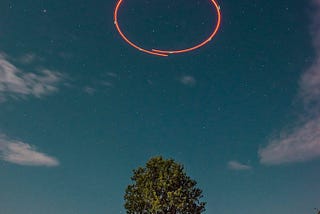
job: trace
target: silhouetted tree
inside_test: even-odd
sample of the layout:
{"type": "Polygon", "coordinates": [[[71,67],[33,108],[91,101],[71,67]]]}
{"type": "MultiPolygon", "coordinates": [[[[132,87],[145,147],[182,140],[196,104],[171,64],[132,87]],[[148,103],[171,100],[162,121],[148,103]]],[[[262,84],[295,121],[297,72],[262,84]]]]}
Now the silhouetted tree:
{"type": "Polygon", "coordinates": [[[131,179],[134,183],[127,187],[124,198],[125,200],[125,209],[127,210],[127,214],[201,214],[205,209],[205,203],[199,201],[202,196],[202,190],[195,187],[197,183],[185,174],[183,166],[177,163],[172,159],[166,160],[161,157],[154,157],[147,162],[145,167],[140,167],[133,171],[133,175],[131,179]]]}

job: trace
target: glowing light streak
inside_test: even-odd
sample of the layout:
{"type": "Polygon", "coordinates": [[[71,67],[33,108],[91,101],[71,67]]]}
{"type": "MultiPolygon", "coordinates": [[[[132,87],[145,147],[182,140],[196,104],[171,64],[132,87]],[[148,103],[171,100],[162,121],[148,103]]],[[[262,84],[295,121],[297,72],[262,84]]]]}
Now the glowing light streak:
{"type": "Polygon", "coordinates": [[[165,50],[153,49],[149,50],[141,47],[129,40],[126,36],[122,31],[119,25],[118,18],[119,9],[123,2],[123,0],[119,0],[116,5],[114,12],[114,23],[118,32],[119,33],[123,40],[133,47],[140,51],[153,55],[165,57],[171,54],[176,54],[183,53],[195,50],[199,48],[200,48],[208,43],[214,38],[218,31],[220,27],[221,23],[221,14],[220,7],[217,3],[216,0],[210,0],[215,9],[217,13],[217,18],[216,25],[211,33],[208,38],[196,45],[191,47],[177,50],[165,50]]]}

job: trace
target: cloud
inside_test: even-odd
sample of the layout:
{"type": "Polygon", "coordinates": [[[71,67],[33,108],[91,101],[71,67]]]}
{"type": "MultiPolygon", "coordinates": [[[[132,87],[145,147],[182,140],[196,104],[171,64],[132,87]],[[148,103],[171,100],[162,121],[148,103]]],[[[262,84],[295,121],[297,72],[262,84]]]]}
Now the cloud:
{"type": "Polygon", "coordinates": [[[62,80],[62,73],[52,71],[47,69],[43,69],[36,73],[26,72],[22,71],[6,59],[6,55],[0,52],[0,100],[5,100],[9,97],[20,98],[24,98],[28,96],[33,96],[39,98],[46,95],[50,94],[58,90],[57,87],[58,83],[62,80]]]}
{"type": "Polygon", "coordinates": [[[96,91],[97,90],[92,87],[88,86],[87,86],[83,88],[84,92],[90,95],[93,95],[96,91]]]}
{"type": "Polygon", "coordinates": [[[0,135],[0,159],[1,159],[8,162],[20,165],[29,166],[44,166],[51,167],[58,166],[59,162],[56,158],[48,156],[48,155],[40,152],[33,146],[23,142],[17,141],[10,139],[3,135],[0,135]]]}
{"type": "Polygon", "coordinates": [[[113,83],[112,83],[108,81],[103,81],[100,83],[104,86],[109,87],[113,87],[113,83]]]}
{"type": "Polygon", "coordinates": [[[232,160],[234,161],[229,161],[228,164],[227,163],[229,169],[238,171],[242,171],[251,170],[252,168],[251,166],[243,164],[237,161],[232,160]]]}
{"type": "Polygon", "coordinates": [[[112,78],[117,78],[118,76],[116,73],[112,72],[107,72],[107,74],[106,72],[107,76],[114,77],[112,78]]]}
{"type": "Polygon", "coordinates": [[[316,52],[316,56],[312,65],[301,75],[300,86],[298,97],[305,106],[305,111],[303,114],[302,122],[298,123],[291,131],[282,132],[280,137],[272,139],[266,147],[259,150],[260,162],[266,165],[276,165],[309,161],[320,157],[320,1],[318,0],[314,2],[317,11],[314,15],[313,19],[314,21],[311,28],[311,34],[313,38],[313,44],[316,52]]]}
{"type": "Polygon", "coordinates": [[[21,59],[19,61],[24,64],[30,64],[34,62],[37,58],[37,57],[36,55],[32,53],[27,53],[29,54],[26,54],[19,58],[21,59]]]}
{"type": "Polygon", "coordinates": [[[196,80],[193,76],[185,75],[183,76],[178,80],[181,82],[181,83],[187,86],[191,86],[190,87],[195,85],[196,84],[196,80]]]}
{"type": "Polygon", "coordinates": [[[294,130],[278,139],[276,139],[271,142],[264,148],[259,151],[260,159],[261,163],[268,165],[284,164],[285,163],[301,162],[314,159],[315,158],[320,157],[320,117],[308,121],[294,130]]]}

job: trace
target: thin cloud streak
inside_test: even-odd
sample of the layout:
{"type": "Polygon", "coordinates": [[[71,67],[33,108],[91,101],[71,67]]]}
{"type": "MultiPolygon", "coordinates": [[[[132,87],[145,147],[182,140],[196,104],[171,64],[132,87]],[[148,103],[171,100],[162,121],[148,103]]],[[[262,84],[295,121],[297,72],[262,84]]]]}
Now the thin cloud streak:
{"type": "Polygon", "coordinates": [[[260,162],[266,165],[276,165],[309,161],[320,157],[320,0],[316,0],[314,4],[317,10],[313,18],[314,22],[311,28],[311,34],[313,38],[313,43],[316,53],[316,57],[314,62],[306,72],[302,74],[300,82],[299,98],[305,107],[304,118],[302,123],[294,128],[290,131],[278,138],[272,139],[266,147],[259,150],[260,162]]]}
{"type": "Polygon", "coordinates": [[[30,64],[34,62],[37,57],[36,55],[32,53],[28,53],[21,57],[19,61],[24,64],[30,64]]]}
{"type": "Polygon", "coordinates": [[[264,148],[259,151],[260,159],[260,163],[267,165],[273,165],[289,163],[298,162],[302,162],[320,157],[320,118],[316,118],[305,123],[300,127],[298,127],[288,135],[284,135],[282,138],[273,140],[268,146],[264,148]]]}
{"type": "Polygon", "coordinates": [[[4,160],[4,161],[20,165],[27,166],[39,166],[54,167],[59,165],[59,161],[55,158],[48,155],[44,153],[39,152],[35,147],[29,144],[19,141],[17,141],[10,139],[3,135],[0,135],[0,159],[4,160]]]}
{"type": "Polygon", "coordinates": [[[229,169],[237,171],[244,171],[251,170],[252,168],[251,166],[244,164],[241,163],[237,161],[232,160],[234,161],[229,161],[227,165],[229,169]]]}
{"type": "Polygon", "coordinates": [[[8,97],[19,98],[25,98],[28,96],[33,96],[39,98],[43,96],[48,95],[58,90],[57,85],[62,81],[62,77],[61,73],[52,71],[47,69],[42,69],[37,73],[25,72],[16,67],[16,66],[7,60],[5,54],[0,53],[0,100],[5,101],[8,97]]]}
{"type": "Polygon", "coordinates": [[[87,86],[83,88],[84,92],[90,95],[94,95],[94,94],[96,91],[96,89],[92,87],[88,86],[87,86]]]}
{"type": "Polygon", "coordinates": [[[185,85],[188,86],[192,87],[193,86],[196,84],[196,80],[193,76],[187,75],[185,75],[180,78],[180,82],[185,85]]]}

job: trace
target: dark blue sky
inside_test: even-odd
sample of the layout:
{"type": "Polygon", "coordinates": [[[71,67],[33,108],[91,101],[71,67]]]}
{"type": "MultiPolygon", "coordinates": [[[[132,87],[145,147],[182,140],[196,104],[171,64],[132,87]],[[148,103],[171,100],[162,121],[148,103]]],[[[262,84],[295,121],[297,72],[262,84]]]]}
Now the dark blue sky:
{"type": "MultiPolygon", "coordinates": [[[[290,214],[313,213],[313,208],[320,205],[319,165],[320,149],[320,32],[319,26],[320,0],[309,1],[287,0],[280,1],[234,0],[220,0],[222,19],[221,27],[216,37],[207,45],[195,51],[165,58],[148,55],[133,48],[123,41],[116,30],[113,21],[113,11],[117,1],[83,0],[48,1],[38,0],[10,1],[1,0],[0,8],[0,214],[52,214],[125,213],[123,197],[133,169],[144,164],[151,157],[157,155],[173,158],[184,165],[189,175],[198,182],[207,202],[207,214],[255,213],[266,214],[273,213],[290,214]]],[[[127,36],[146,48],[183,48],[197,43],[209,34],[214,23],[215,13],[208,0],[125,0],[119,14],[119,21],[127,36]]]]}

